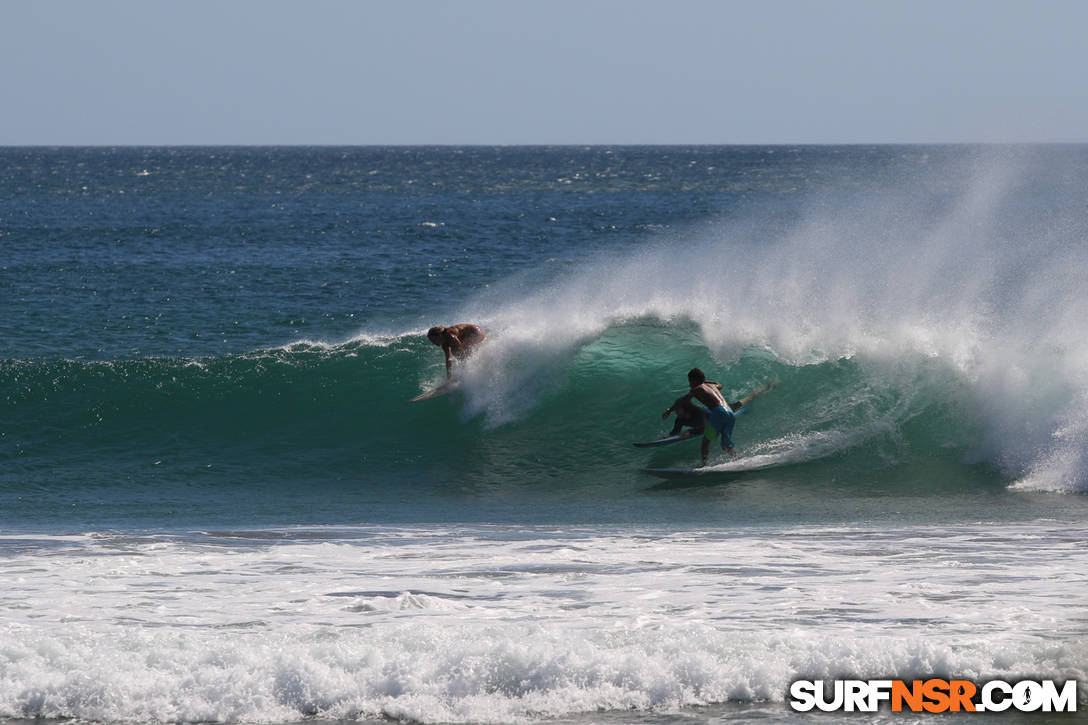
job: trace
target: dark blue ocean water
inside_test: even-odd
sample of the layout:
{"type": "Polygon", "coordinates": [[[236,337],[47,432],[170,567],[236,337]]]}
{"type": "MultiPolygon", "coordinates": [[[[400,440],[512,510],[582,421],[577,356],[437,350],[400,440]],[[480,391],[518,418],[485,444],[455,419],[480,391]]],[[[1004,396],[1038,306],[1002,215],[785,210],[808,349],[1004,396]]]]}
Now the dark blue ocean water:
{"type": "MultiPolygon", "coordinates": [[[[123,148],[3,149],[2,162],[4,267],[3,358],[113,360],[155,356],[201,356],[248,352],[306,339],[342,341],[364,333],[398,333],[459,311],[485,288],[523,274],[552,276],[600,254],[632,255],[665,239],[684,244],[691,226],[724,226],[738,216],[759,218],[756,236],[773,239],[814,204],[860,215],[871,194],[894,188],[917,199],[920,210],[939,214],[957,202],[980,156],[1046,154],[1046,164],[1060,163],[1046,190],[1027,188],[1030,194],[1058,194],[1038,202],[1077,203],[1076,184],[1086,153],[1078,147],[1045,150],[901,147],[739,147],[439,148],[123,148]]],[[[1026,198],[1010,211],[1013,215],[1062,213],[1026,198]]]]}
{"type": "MultiPolygon", "coordinates": [[[[653,723],[789,722],[786,692],[793,679],[878,678],[1079,679],[1088,671],[1084,601],[1088,520],[1088,146],[824,146],[815,147],[115,148],[0,148],[0,721],[269,722],[327,721],[653,723]],[[684,391],[691,366],[721,382],[730,401],[770,381],[777,383],[736,420],[737,463],[713,449],[707,476],[662,481],[642,469],[696,466],[699,443],[636,449],[669,429],[660,412],[684,391]],[[444,398],[408,403],[446,378],[442,354],[424,335],[430,325],[477,322],[488,338],[455,372],[461,387],[444,398]]],[[[1038,722],[1012,712],[997,722],[1038,722]]]]}

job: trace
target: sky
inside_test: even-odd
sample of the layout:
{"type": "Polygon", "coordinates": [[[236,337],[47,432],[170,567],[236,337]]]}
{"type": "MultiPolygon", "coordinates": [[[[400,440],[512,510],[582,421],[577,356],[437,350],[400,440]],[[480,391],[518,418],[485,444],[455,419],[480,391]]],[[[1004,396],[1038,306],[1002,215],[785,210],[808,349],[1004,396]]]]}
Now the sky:
{"type": "Polygon", "coordinates": [[[1088,2],[1078,0],[464,0],[0,0],[0,145],[745,144],[849,143],[1088,142],[1088,2]]]}

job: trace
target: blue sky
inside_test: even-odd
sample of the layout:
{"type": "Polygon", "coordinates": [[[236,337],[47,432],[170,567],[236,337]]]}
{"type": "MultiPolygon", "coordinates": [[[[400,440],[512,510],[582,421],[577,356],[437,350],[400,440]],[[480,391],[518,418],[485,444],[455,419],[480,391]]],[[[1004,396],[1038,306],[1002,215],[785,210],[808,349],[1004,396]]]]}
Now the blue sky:
{"type": "Polygon", "coordinates": [[[720,0],[488,0],[438,1],[256,0],[6,0],[0,7],[0,145],[53,144],[459,144],[1020,142],[1088,142],[1087,2],[1066,0],[824,0],[720,0]]]}

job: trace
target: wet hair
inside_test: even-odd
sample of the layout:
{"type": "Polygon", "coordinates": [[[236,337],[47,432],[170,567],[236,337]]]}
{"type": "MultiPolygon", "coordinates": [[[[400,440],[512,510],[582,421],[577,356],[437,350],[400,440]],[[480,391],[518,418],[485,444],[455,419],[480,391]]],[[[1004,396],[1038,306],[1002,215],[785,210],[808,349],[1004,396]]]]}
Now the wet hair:
{"type": "Polygon", "coordinates": [[[437,344],[446,328],[442,326],[433,326],[428,330],[427,335],[428,339],[433,343],[437,344]]]}
{"type": "Polygon", "coordinates": [[[703,371],[697,367],[691,369],[688,373],[688,381],[691,386],[699,385],[706,382],[706,377],[703,371]]]}

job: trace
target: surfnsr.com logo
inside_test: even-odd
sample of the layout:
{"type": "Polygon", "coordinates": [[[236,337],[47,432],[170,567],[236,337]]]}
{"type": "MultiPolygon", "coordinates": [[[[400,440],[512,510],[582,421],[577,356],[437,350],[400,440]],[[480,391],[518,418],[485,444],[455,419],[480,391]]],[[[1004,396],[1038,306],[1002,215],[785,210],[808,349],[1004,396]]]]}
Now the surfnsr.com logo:
{"type": "Polygon", "coordinates": [[[1002,712],[1010,709],[1022,712],[1076,712],[1077,698],[1077,682],[1073,679],[1060,684],[1052,680],[1007,682],[994,679],[979,685],[967,680],[948,680],[933,678],[925,680],[837,680],[827,682],[820,680],[798,680],[791,684],[789,703],[794,711],[806,712],[816,709],[821,711],[876,712],[887,703],[892,712],[1002,712]]]}

